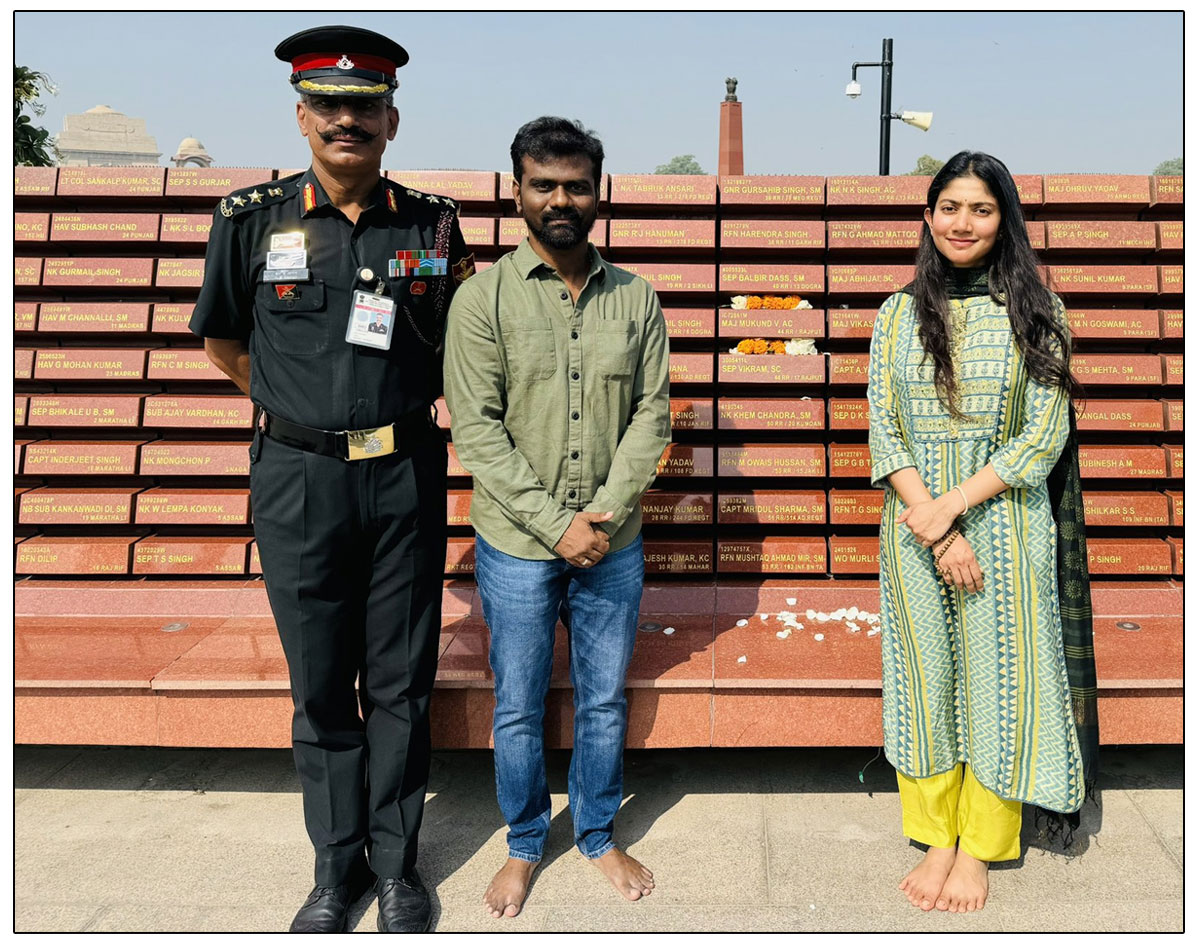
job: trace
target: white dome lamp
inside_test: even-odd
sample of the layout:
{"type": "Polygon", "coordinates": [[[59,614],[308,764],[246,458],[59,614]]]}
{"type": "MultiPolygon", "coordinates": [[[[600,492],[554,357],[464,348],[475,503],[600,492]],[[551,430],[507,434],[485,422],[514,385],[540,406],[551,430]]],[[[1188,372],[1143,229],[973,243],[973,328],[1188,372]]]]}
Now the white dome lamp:
{"type": "Polygon", "coordinates": [[[856,62],[852,64],[852,77],[845,90],[845,94],[852,99],[860,97],[863,89],[857,79],[857,70],[861,67],[880,67],[882,71],[880,126],[879,173],[883,177],[889,174],[890,158],[890,123],[894,118],[927,132],[932,122],[933,113],[906,111],[897,114],[892,112],[891,107],[892,73],[893,69],[893,39],[885,38],[882,45],[882,56],[879,62],[856,62]]]}

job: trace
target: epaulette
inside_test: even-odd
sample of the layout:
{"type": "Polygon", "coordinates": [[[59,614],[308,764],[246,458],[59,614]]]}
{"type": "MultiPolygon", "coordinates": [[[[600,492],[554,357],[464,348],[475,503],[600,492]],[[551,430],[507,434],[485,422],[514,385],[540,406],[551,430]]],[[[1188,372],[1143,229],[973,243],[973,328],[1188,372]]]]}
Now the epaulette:
{"type": "Polygon", "coordinates": [[[457,213],[459,205],[456,201],[448,197],[420,192],[389,180],[387,184],[389,205],[393,212],[399,212],[399,202],[404,199],[431,209],[435,206],[439,207],[449,207],[457,213]],[[392,205],[394,200],[397,205],[392,205]]]}
{"type": "Polygon", "coordinates": [[[223,216],[228,218],[275,203],[284,198],[286,191],[282,181],[266,181],[234,192],[221,199],[218,209],[223,216]]]}

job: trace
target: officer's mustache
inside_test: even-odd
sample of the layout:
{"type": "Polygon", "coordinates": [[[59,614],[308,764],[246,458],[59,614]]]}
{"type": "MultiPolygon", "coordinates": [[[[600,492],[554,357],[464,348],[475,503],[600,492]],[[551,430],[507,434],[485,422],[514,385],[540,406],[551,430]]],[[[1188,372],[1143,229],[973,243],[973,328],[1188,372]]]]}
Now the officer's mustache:
{"type": "Polygon", "coordinates": [[[326,143],[331,143],[338,138],[347,137],[351,137],[363,142],[370,142],[376,135],[368,132],[359,126],[352,125],[348,127],[339,127],[326,131],[319,131],[318,136],[326,143]]]}

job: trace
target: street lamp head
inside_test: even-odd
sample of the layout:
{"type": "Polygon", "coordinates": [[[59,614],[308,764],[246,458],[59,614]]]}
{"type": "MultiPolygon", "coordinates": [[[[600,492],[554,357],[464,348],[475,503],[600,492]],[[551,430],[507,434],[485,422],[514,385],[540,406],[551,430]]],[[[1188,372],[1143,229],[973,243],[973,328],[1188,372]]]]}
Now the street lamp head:
{"type": "Polygon", "coordinates": [[[845,94],[852,99],[858,98],[862,94],[862,89],[860,83],[853,79],[846,87],[845,94]]]}
{"type": "Polygon", "coordinates": [[[923,131],[928,131],[931,125],[933,116],[933,112],[925,112],[903,111],[899,116],[901,121],[923,131]]]}

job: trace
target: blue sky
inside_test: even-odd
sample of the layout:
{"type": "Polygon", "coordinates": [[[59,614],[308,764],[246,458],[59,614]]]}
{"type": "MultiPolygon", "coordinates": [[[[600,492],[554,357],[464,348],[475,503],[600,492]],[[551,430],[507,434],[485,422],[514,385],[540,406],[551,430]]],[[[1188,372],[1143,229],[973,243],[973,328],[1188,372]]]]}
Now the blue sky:
{"type": "Polygon", "coordinates": [[[65,116],[102,104],[145,120],[166,161],[184,136],[198,136],[221,166],[305,167],[309,150],[293,123],[294,95],[272,50],[288,33],[338,21],[381,31],[407,47],[412,60],[400,73],[400,132],[385,156],[385,167],[506,169],[508,144],[520,123],[544,113],[578,118],[601,135],[608,155],[605,170],[617,173],[647,172],[677,154],[693,153],[708,173],[716,170],[719,105],[726,76],[737,76],[743,109],[747,174],[873,174],[878,165],[880,69],[861,70],[862,98],[844,96],[852,61],[878,61],[883,36],[895,39],[893,108],[934,111],[934,126],[926,134],[895,121],[892,128],[892,172],[908,172],[923,152],[943,158],[966,147],[994,153],[1016,173],[1097,172],[1148,174],[1160,161],[1182,154],[1183,17],[1176,13],[760,13],[588,13],[274,13],[16,13],[15,61],[50,74],[61,93],[48,99],[43,126],[58,132],[65,116]]]}

